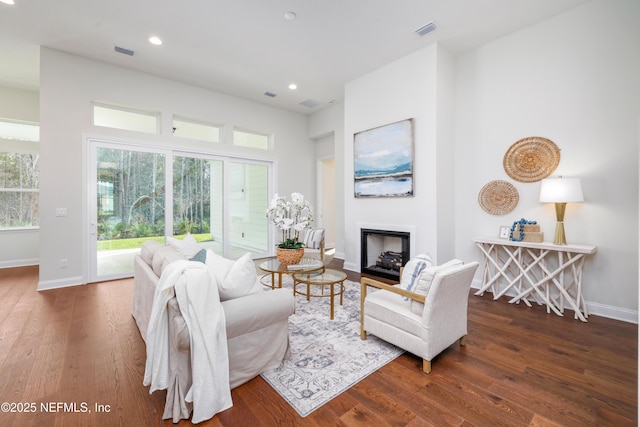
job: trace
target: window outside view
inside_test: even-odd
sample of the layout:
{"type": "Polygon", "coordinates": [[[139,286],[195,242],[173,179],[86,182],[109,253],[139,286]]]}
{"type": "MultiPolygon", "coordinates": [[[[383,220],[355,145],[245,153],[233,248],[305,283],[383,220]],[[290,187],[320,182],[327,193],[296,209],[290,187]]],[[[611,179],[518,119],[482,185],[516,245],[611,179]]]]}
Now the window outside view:
{"type": "Polygon", "coordinates": [[[27,123],[4,120],[0,120],[0,229],[38,228],[39,224],[39,155],[37,151],[37,144],[39,140],[39,125],[35,123],[27,123]]]}

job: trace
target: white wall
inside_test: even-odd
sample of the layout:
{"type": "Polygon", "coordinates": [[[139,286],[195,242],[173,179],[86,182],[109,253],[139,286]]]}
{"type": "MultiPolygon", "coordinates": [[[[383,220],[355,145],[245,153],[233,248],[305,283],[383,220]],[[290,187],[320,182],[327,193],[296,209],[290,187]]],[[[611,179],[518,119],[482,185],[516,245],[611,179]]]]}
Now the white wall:
{"type": "MultiPolygon", "coordinates": [[[[38,264],[39,230],[12,230],[10,231],[0,231],[0,268],[38,264]]],[[[39,100],[37,92],[0,86],[0,119],[6,119],[34,122],[39,122],[39,100]]],[[[0,148],[15,150],[26,148],[30,149],[39,147],[37,143],[4,140],[0,140],[0,148]]]]}
{"type": "Polygon", "coordinates": [[[49,49],[44,47],[41,51],[41,84],[40,88],[41,124],[41,194],[40,289],[85,283],[87,279],[87,202],[85,198],[86,162],[86,137],[93,136],[164,147],[182,148],[217,154],[241,155],[277,161],[276,191],[282,194],[298,191],[315,199],[313,143],[307,136],[307,116],[289,112],[192,86],[49,49]],[[91,121],[91,103],[95,100],[161,112],[162,130],[160,135],[147,135],[92,126],[91,121]],[[224,124],[224,144],[212,145],[208,143],[186,140],[176,140],[171,133],[171,118],[174,113],[187,117],[224,124]],[[274,134],[274,150],[269,152],[230,145],[233,126],[274,134]],[[57,207],[67,207],[68,217],[54,217],[57,207]],[[68,259],[68,269],[58,268],[61,257],[68,259]]]}
{"type": "Polygon", "coordinates": [[[445,261],[455,257],[454,233],[456,228],[455,218],[451,213],[455,211],[455,184],[454,131],[455,111],[454,104],[455,82],[455,59],[445,48],[439,48],[436,66],[436,133],[435,137],[436,145],[435,163],[436,181],[437,252],[439,261],[445,261]]]}
{"type": "Polygon", "coordinates": [[[3,86],[0,86],[0,118],[35,122],[39,122],[39,104],[38,93],[39,92],[3,86]]]}
{"type": "Polygon", "coordinates": [[[336,104],[319,111],[309,116],[308,127],[308,135],[315,140],[317,145],[315,153],[316,159],[323,159],[333,154],[335,157],[335,171],[336,171],[334,192],[335,196],[334,204],[335,208],[335,226],[334,235],[336,252],[334,253],[336,258],[344,259],[344,251],[345,243],[344,238],[345,234],[344,199],[346,189],[344,179],[344,158],[342,154],[344,150],[344,104],[336,104]],[[333,140],[333,147],[328,147],[328,140],[333,140]]]}
{"type": "Polygon", "coordinates": [[[396,230],[398,226],[415,228],[415,237],[411,243],[411,254],[430,252],[435,259],[443,260],[453,255],[453,223],[450,217],[453,204],[453,144],[451,131],[440,130],[440,126],[452,126],[452,110],[446,107],[440,117],[438,113],[438,93],[448,94],[453,91],[452,79],[438,79],[438,73],[453,73],[451,55],[439,46],[433,45],[392,63],[347,84],[345,91],[344,173],[345,191],[345,268],[360,272],[360,229],[362,224],[388,226],[388,230],[396,230]],[[356,133],[409,118],[414,118],[414,197],[382,198],[354,198],[353,138],[356,133]]]}
{"type": "Polygon", "coordinates": [[[546,240],[553,240],[555,213],[551,204],[540,204],[538,200],[540,183],[520,183],[512,180],[504,171],[502,164],[504,153],[517,140],[531,135],[550,138],[561,150],[561,161],[554,175],[574,176],[582,179],[585,203],[568,205],[565,218],[566,235],[569,242],[597,245],[597,253],[586,260],[584,268],[583,292],[592,312],[637,321],[638,299],[638,123],[640,109],[640,1],[595,1],[462,55],[457,61],[456,180],[456,253],[464,260],[480,259],[480,252],[470,243],[472,236],[497,235],[499,227],[522,218],[540,221],[546,240]],[[493,216],[484,212],[477,203],[477,195],[483,185],[495,179],[504,179],[515,185],[520,194],[519,204],[514,211],[504,216],[493,216]]]}

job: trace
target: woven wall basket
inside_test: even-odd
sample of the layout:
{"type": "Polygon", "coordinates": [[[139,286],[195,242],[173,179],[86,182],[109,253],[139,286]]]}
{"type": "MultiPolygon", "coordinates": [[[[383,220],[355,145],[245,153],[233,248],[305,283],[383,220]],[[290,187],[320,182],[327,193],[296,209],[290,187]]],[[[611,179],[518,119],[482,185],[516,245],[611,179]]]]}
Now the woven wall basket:
{"type": "Polygon", "coordinates": [[[557,167],[560,161],[560,149],[551,141],[541,137],[529,137],[520,140],[513,144],[507,151],[503,160],[504,171],[513,179],[520,182],[534,182],[539,181],[547,177],[553,173],[557,167]]]}
{"type": "Polygon", "coordinates": [[[494,215],[504,215],[514,210],[519,201],[519,194],[516,188],[508,182],[500,180],[496,180],[488,183],[480,190],[478,197],[478,201],[481,207],[488,213],[494,215]]]}

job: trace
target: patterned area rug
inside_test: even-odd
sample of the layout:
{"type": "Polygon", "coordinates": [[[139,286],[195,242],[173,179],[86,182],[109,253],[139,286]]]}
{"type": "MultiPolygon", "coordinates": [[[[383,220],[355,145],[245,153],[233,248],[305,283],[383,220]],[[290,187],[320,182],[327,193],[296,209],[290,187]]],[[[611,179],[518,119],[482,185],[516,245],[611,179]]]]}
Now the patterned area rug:
{"type": "MultiPolygon", "coordinates": [[[[334,320],[329,320],[330,304],[329,298],[313,298],[309,301],[302,295],[296,295],[296,311],[289,319],[291,355],[277,368],[261,375],[303,418],[359,381],[402,354],[402,350],[370,334],[365,341],[360,339],[360,284],[346,280],[342,307],[339,303],[339,297],[335,298],[334,320]]],[[[283,287],[292,288],[292,279],[288,276],[283,276],[283,287]]],[[[313,286],[312,294],[321,291],[321,287],[313,286]]],[[[325,287],[324,293],[329,294],[329,288],[325,287]]],[[[304,289],[299,285],[298,290],[304,289]]]]}

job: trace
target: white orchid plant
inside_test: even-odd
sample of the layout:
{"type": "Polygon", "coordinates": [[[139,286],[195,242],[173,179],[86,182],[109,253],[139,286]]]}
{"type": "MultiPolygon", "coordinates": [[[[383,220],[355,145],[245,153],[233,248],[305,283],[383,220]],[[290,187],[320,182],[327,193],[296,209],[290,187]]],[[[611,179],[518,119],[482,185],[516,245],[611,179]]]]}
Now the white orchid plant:
{"type": "Polygon", "coordinates": [[[313,209],[310,203],[306,200],[302,194],[295,192],[291,194],[291,201],[288,201],[286,197],[283,197],[276,194],[271,201],[269,206],[266,210],[266,215],[282,232],[282,240],[277,246],[281,248],[290,249],[303,248],[303,243],[299,241],[300,232],[310,227],[313,219],[313,209]]]}

